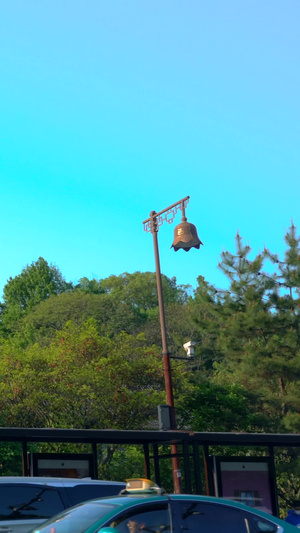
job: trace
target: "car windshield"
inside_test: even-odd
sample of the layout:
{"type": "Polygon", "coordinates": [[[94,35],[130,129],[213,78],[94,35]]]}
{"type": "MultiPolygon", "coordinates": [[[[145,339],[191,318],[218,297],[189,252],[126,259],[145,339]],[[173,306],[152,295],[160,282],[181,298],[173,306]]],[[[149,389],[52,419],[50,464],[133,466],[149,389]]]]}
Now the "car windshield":
{"type": "Polygon", "coordinates": [[[118,505],[103,502],[88,502],[66,511],[46,521],[31,533],[84,533],[88,528],[114,509],[118,507],[118,505]]]}

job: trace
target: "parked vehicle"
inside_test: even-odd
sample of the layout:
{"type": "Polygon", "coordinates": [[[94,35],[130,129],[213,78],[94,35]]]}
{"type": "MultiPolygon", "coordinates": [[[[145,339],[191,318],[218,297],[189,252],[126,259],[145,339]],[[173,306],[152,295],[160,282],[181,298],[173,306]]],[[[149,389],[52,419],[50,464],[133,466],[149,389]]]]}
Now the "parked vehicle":
{"type": "Polygon", "coordinates": [[[111,496],[119,493],[127,484],[120,482],[103,481],[87,479],[41,477],[0,477],[0,478],[0,533],[26,533],[46,520],[56,514],[72,506],[89,499],[107,496],[111,496]]]}
{"type": "Polygon", "coordinates": [[[126,489],[122,495],[101,499],[95,499],[78,505],[58,515],[32,531],[32,533],[153,533],[187,533],[294,533],[295,527],[271,515],[231,500],[206,496],[165,494],[163,490],[146,480],[130,480],[126,489]]]}

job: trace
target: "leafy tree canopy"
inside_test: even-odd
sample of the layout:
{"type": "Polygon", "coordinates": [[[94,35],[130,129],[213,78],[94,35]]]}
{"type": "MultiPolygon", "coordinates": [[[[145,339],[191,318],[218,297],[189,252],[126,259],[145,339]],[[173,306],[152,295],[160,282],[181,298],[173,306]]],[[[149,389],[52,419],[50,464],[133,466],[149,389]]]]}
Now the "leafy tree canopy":
{"type": "MultiPolygon", "coordinates": [[[[101,289],[123,302],[133,305],[145,310],[156,308],[158,304],[157,299],[157,294],[156,277],[154,273],[150,272],[140,273],[142,272],[136,272],[132,274],[126,273],[116,276],[110,276],[100,282],[101,289]]],[[[162,281],[165,305],[175,302],[185,302],[187,295],[185,288],[176,286],[176,278],[170,279],[162,274],[162,281]]]]}
{"type": "Polygon", "coordinates": [[[4,306],[4,311],[2,315],[2,319],[5,325],[13,327],[16,320],[42,301],[48,298],[52,294],[59,294],[72,288],[72,284],[65,281],[57,267],[53,265],[49,265],[41,256],[37,261],[32,263],[22,270],[21,274],[13,278],[11,276],[4,288],[3,294],[4,306]]]}
{"type": "MultiPolygon", "coordinates": [[[[91,319],[79,327],[71,322],[67,323],[49,346],[42,348],[36,343],[24,350],[19,347],[10,339],[2,344],[2,356],[0,360],[0,371],[2,378],[0,385],[0,408],[9,425],[25,427],[111,428],[122,429],[149,428],[149,420],[157,418],[157,405],[164,401],[164,379],[160,353],[156,347],[147,347],[143,336],[133,336],[122,333],[113,340],[99,335],[95,321],[91,319]]],[[[183,392],[187,386],[186,374],[181,372],[174,379],[174,389],[183,392]]]]}
{"type": "Polygon", "coordinates": [[[66,323],[71,320],[77,326],[81,326],[88,318],[94,318],[100,334],[111,337],[118,335],[123,331],[129,334],[135,334],[139,332],[145,320],[145,316],[136,308],[115,298],[112,298],[110,294],[104,293],[84,292],[80,290],[62,293],[58,295],[52,295],[29,312],[27,314],[22,323],[22,338],[25,345],[32,343],[37,342],[41,345],[47,345],[55,337],[57,332],[63,329],[66,323]]]}

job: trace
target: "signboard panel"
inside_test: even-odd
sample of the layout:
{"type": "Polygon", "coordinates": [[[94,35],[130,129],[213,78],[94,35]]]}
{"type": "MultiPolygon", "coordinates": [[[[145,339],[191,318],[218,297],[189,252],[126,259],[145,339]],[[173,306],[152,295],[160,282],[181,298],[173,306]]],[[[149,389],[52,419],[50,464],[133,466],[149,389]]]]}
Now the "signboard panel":
{"type": "Polygon", "coordinates": [[[220,457],[216,456],[213,458],[215,491],[216,495],[227,499],[231,499],[272,514],[276,514],[276,498],[274,474],[272,464],[269,457],[220,457]]]}
{"type": "Polygon", "coordinates": [[[60,453],[62,454],[52,453],[31,453],[29,457],[30,465],[30,472],[31,476],[58,477],[81,478],[92,478],[93,474],[93,454],[68,454],[60,453]]]}

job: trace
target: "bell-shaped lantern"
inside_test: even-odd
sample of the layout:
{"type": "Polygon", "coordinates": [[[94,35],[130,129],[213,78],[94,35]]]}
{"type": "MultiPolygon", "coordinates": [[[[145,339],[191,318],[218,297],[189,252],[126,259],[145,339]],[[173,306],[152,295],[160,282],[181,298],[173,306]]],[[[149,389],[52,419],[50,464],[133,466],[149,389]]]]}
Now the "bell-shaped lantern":
{"type": "Polygon", "coordinates": [[[183,215],[181,223],[176,226],[174,232],[174,240],[171,248],[174,248],[175,252],[181,249],[188,251],[193,247],[199,249],[203,244],[199,238],[197,232],[196,226],[188,222],[187,223],[187,218],[183,215]]]}

